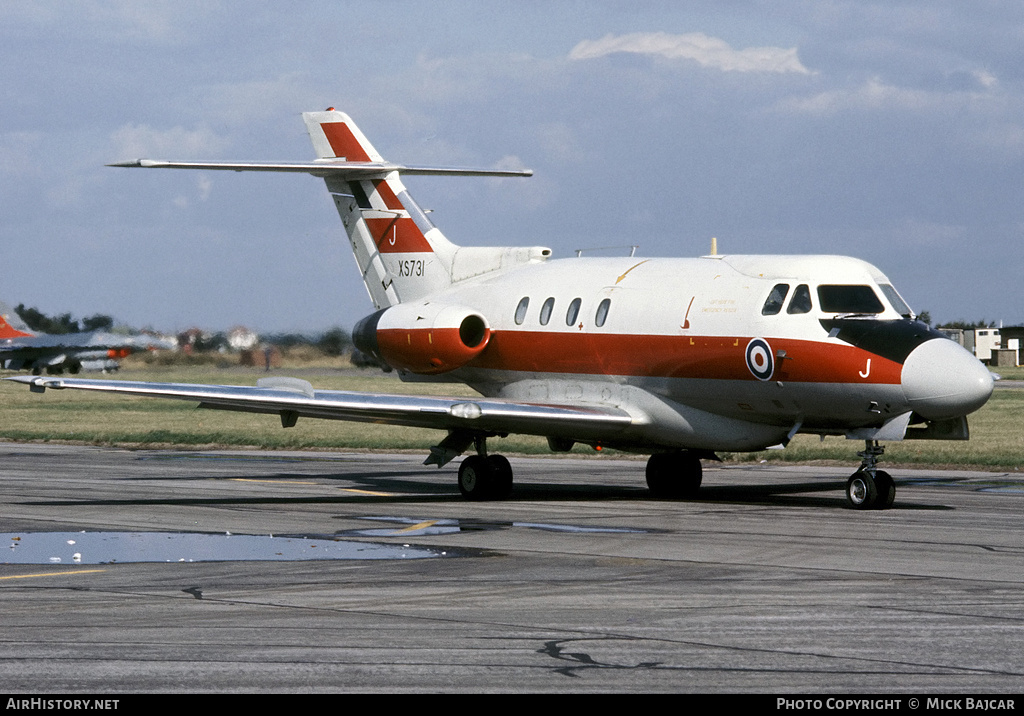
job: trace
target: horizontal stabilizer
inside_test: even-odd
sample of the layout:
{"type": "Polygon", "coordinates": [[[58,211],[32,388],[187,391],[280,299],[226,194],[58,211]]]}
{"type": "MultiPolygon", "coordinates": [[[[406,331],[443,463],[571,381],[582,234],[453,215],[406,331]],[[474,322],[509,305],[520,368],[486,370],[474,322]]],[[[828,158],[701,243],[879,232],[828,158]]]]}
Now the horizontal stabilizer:
{"type": "Polygon", "coordinates": [[[140,159],[109,164],[114,167],[306,174],[323,179],[344,227],[361,276],[376,310],[435,295],[461,280],[546,259],[550,250],[462,247],[452,243],[415,202],[402,180],[405,175],[466,176],[509,178],[532,176],[532,170],[522,169],[427,166],[410,166],[386,160],[347,114],[332,109],[302,113],[316,158],[308,161],[275,162],[171,161],[140,159]]]}
{"type": "Polygon", "coordinates": [[[319,161],[300,163],[221,162],[175,162],[145,159],[138,160],[113,163],[106,166],[132,168],[167,168],[205,170],[307,173],[319,177],[350,177],[383,175],[393,171],[406,175],[434,175],[500,177],[532,177],[532,170],[501,170],[481,168],[441,167],[417,167],[384,162],[319,161]]]}

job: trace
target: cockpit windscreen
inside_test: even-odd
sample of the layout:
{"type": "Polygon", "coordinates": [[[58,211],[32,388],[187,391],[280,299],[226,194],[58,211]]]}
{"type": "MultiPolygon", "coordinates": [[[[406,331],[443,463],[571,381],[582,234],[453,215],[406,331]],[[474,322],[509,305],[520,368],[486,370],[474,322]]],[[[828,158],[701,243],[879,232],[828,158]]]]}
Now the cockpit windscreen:
{"type": "Polygon", "coordinates": [[[884,312],[885,308],[872,288],[867,285],[820,285],[817,290],[821,310],[828,313],[861,314],[875,314],[884,312]]]}

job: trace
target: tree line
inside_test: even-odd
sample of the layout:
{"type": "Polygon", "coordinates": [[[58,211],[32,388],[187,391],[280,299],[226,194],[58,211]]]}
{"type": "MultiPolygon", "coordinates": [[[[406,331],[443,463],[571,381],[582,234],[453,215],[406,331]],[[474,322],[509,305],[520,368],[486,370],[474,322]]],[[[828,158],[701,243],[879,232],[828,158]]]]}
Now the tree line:
{"type": "Polygon", "coordinates": [[[33,307],[27,307],[23,304],[19,304],[14,310],[31,330],[44,333],[61,335],[65,334],[103,330],[110,331],[113,326],[113,318],[107,315],[99,314],[84,318],[80,322],[72,317],[71,313],[66,313],[55,316],[49,316],[33,307]]]}

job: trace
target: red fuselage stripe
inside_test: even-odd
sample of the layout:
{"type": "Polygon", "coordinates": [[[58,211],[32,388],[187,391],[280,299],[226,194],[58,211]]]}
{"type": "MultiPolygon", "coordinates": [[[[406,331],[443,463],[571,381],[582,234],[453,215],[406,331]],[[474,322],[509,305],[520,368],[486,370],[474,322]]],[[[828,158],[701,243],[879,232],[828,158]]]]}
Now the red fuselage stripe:
{"type": "MultiPolygon", "coordinates": [[[[614,334],[598,334],[587,332],[554,332],[494,330],[485,350],[467,363],[467,367],[524,372],[731,380],[757,380],[746,363],[746,349],[751,337],[614,334]]],[[[795,339],[767,338],[775,361],[770,380],[823,383],[900,384],[902,364],[849,345],[795,339]]],[[[401,339],[406,342],[419,331],[403,329],[385,329],[380,334],[396,334],[381,344],[401,339]]]]}

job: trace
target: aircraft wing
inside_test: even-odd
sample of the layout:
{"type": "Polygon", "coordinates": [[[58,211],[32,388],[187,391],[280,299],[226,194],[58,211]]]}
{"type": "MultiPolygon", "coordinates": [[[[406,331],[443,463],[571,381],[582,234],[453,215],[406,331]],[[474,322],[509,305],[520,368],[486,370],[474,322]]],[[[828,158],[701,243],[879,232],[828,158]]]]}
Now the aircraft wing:
{"type": "Polygon", "coordinates": [[[291,378],[272,378],[260,380],[257,387],[105,380],[34,376],[16,376],[5,379],[27,384],[33,392],[43,392],[47,389],[77,389],[129,395],[198,401],[199,407],[279,415],[283,426],[291,428],[299,417],[320,418],[461,431],[476,434],[494,434],[517,433],[569,438],[598,440],[614,435],[634,423],[634,418],[626,411],[609,406],[575,406],[531,403],[485,398],[414,396],[314,389],[308,381],[291,378]]]}

